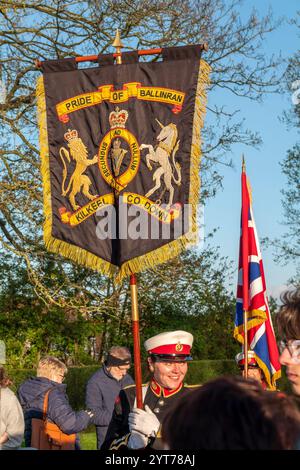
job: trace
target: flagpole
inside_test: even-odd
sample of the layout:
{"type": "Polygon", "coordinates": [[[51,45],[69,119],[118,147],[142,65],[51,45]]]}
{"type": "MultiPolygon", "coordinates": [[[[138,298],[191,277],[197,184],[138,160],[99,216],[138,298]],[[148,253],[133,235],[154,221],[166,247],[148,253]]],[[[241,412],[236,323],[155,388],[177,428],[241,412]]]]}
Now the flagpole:
{"type": "MultiPolygon", "coordinates": [[[[136,395],[136,406],[141,409],[143,408],[142,387],[141,357],[140,352],[140,339],[139,322],[138,299],[137,281],[134,272],[130,276],[131,303],[132,321],[133,344],[134,346],[134,367],[135,373],[136,395]]],[[[117,28],[115,39],[112,46],[116,48],[116,61],[117,65],[122,64],[122,60],[121,49],[124,46],[121,41],[119,30],[117,28]]]]}
{"type": "Polygon", "coordinates": [[[244,377],[248,379],[248,320],[249,298],[249,289],[248,266],[248,206],[246,197],[245,186],[246,171],[244,155],[242,155],[242,253],[243,265],[242,269],[243,275],[243,314],[244,336],[244,377]]]}
{"type": "Polygon", "coordinates": [[[243,314],[244,330],[244,360],[245,358],[244,365],[244,377],[247,378],[248,378],[248,319],[248,315],[246,310],[243,310],[243,314]]]}
{"type": "Polygon", "coordinates": [[[134,344],[134,367],[135,373],[136,395],[136,400],[137,408],[143,408],[142,387],[141,359],[140,354],[140,343],[139,320],[138,302],[137,289],[137,283],[135,274],[131,274],[130,277],[131,301],[132,319],[133,342],[134,344]]]}

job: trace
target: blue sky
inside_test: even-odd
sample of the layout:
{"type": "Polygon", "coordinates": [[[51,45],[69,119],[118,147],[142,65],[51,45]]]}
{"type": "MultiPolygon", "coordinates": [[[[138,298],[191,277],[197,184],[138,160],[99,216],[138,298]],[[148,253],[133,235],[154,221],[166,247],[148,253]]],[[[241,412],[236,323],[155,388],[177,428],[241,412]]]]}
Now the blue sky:
{"type": "MultiPolygon", "coordinates": [[[[231,155],[235,168],[220,167],[220,172],[224,175],[223,188],[216,197],[208,202],[205,208],[205,232],[207,233],[214,228],[219,227],[212,244],[220,247],[221,254],[238,263],[241,198],[240,192],[241,154],[245,154],[247,174],[251,184],[252,190],[254,215],[259,238],[267,237],[272,238],[279,237],[285,232],[285,228],[282,224],[283,214],[281,204],[281,195],[280,190],[284,187],[286,182],[281,170],[279,163],[286,155],[287,150],[295,144],[297,139],[297,133],[296,129],[287,130],[286,126],[278,120],[284,110],[289,110],[293,106],[291,97],[287,93],[280,95],[276,94],[267,96],[262,103],[257,103],[239,99],[238,106],[246,120],[245,125],[253,131],[258,131],[263,139],[263,143],[258,150],[240,145],[235,146],[231,155]]],[[[288,279],[295,273],[295,267],[291,262],[285,266],[280,266],[274,262],[272,250],[261,246],[265,272],[268,294],[277,297],[287,284],[288,279]]],[[[299,45],[298,28],[283,21],[281,26],[275,31],[267,36],[264,46],[267,54],[282,52],[282,57],[290,57],[296,52],[299,45]]],[[[279,0],[255,0],[247,0],[241,14],[243,15],[254,7],[261,13],[266,13],[269,7],[272,7],[274,18],[285,16],[289,18],[295,18],[300,6],[298,1],[290,0],[283,2],[279,0]]],[[[232,96],[222,97],[222,104],[234,105],[234,100],[232,96]]],[[[236,288],[236,275],[231,283],[227,283],[227,287],[235,292],[236,288]]],[[[212,97],[208,97],[209,103],[213,103],[217,97],[214,93],[212,97]]]]}

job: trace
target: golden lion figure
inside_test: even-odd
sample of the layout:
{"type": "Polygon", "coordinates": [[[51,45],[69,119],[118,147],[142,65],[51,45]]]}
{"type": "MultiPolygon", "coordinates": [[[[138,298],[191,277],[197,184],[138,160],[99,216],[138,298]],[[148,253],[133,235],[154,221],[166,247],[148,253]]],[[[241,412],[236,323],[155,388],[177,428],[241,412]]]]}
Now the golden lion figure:
{"type": "Polygon", "coordinates": [[[68,145],[70,152],[63,147],[60,148],[59,153],[64,167],[63,171],[62,192],[62,196],[65,196],[69,193],[68,197],[71,205],[74,211],[80,208],[75,199],[76,195],[81,192],[90,200],[92,200],[99,195],[91,195],[89,188],[92,183],[89,176],[83,174],[88,166],[98,163],[98,157],[96,154],[92,159],[88,159],[88,154],[87,149],[82,140],[78,135],[77,130],[70,130],[64,135],[66,140],[68,141],[68,145]],[[70,163],[72,158],[77,164],[66,189],[65,184],[67,176],[67,169],[66,160],[70,163]]]}

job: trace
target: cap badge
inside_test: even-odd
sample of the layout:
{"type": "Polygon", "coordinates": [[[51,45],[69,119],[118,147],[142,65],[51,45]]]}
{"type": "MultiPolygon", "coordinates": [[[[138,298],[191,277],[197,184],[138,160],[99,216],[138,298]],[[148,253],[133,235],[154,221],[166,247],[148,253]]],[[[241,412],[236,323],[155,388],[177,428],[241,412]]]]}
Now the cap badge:
{"type": "Polygon", "coordinates": [[[183,349],[183,345],[179,342],[178,342],[175,347],[175,349],[177,352],[181,352],[183,349]]]}

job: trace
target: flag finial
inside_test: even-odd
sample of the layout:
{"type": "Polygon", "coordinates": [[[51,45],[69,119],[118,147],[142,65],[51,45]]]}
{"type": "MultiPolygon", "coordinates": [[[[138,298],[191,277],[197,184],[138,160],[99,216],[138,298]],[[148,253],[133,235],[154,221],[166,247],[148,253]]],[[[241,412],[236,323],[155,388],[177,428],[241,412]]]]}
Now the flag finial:
{"type": "MultiPolygon", "coordinates": [[[[117,29],[115,38],[113,43],[112,46],[116,48],[116,52],[117,54],[121,54],[121,48],[124,47],[124,46],[121,40],[119,29],[117,29]]],[[[121,64],[122,62],[121,55],[118,55],[116,59],[117,64],[121,64]]]]}
{"type": "Polygon", "coordinates": [[[242,172],[245,172],[246,170],[245,161],[244,154],[242,154],[242,172]]]}

